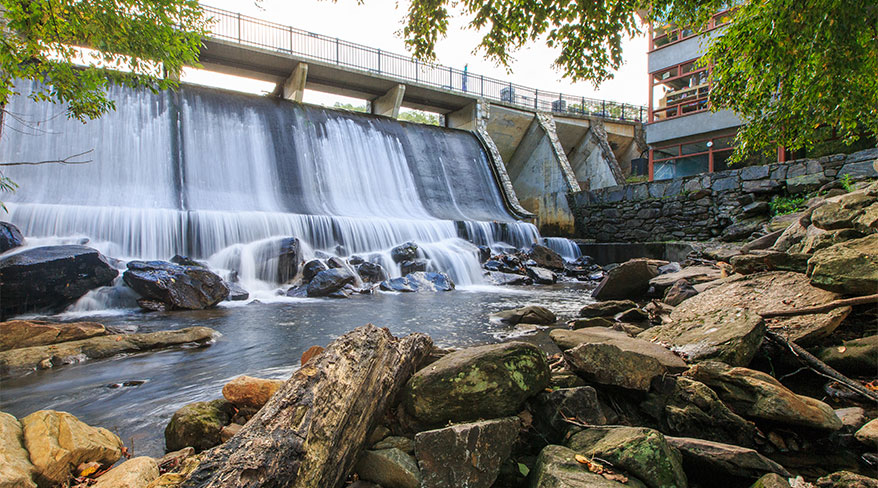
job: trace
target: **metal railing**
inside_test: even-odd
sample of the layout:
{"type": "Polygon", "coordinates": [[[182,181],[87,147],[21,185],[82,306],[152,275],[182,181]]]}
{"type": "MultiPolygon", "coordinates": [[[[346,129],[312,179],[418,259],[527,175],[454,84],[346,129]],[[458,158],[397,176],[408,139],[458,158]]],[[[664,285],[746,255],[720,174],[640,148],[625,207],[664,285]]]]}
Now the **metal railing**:
{"type": "Polygon", "coordinates": [[[533,110],[568,115],[592,116],[620,120],[646,121],[647,109],[641,106],[545,91],[445,66],[420,62],[410,57],[283,25],[204,5],[204,12],[212,18],[211,35],[216,38],[321,62],[341,66],[453,92],[476,96],[533,110]]]}

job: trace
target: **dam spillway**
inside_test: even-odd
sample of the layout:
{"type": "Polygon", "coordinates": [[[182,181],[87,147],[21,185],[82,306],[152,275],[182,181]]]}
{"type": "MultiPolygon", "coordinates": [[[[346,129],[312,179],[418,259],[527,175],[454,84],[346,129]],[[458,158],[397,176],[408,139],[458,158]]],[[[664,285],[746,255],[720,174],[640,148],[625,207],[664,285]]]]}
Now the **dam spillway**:
{"type": "Polygon", "coordinates": [[[200,87],[183,86],[176,92],[156,92],[120,87],[109,88],[117,109],[87,124],[67,119],[62,106],[27,99],[32,86],[21,81],[18,95],[10,102],[0,143],[0,161],[35,161],[57,160],[87,151],[88,164],[11,167],[4,173],[21,186],[17,192],[3,195],[11,220],[28,238],[84,239],[107,255],[124,259],[167,259],[181,253],[246,275],[247,254],[258,243],[278,237],[300,237],[308,251],[342,255],[375,253],[392,275],[395,267],[383,257],[392,246],[408,241],[416,241],[437,270],[447,272],[461,285],[481,281],[475,245],[527,247],[540,238],[533,224],[517,222],[506,208],[487,156],[478,139],[471,133],[200,87]]]}

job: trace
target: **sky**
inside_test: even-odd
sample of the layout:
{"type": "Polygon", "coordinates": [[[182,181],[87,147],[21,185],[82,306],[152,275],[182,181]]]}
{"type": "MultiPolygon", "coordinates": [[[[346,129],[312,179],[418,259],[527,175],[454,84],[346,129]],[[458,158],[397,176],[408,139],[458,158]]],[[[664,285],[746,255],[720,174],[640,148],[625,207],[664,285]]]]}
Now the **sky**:
{"type": "MultiPolygon", "coordinates": [[[[511,74],[473,50],[480,40],[479,32],[465,28],[466,19],[458,15],[452,19],[448,29],[448,36],[437,43],[436,51],[438,63],[460,69],[467,65],[468,72],[492,77],[543,90],[641,105],[647,104],[646,69],[646,54],[648,42],[645,34],[623,42],[624,64],[611,80],[605,82],[597,89],[589,82],[572,83],[551,66],[557,55],[543,43],[537,42],[516,52],[511,74]]],[[[399,35],[407,8],[407,0],[365,0],[362,5],[355,0],[260,0],[208,0],[203,4],[302,29],[401,54],[407,54],[403,40],[399,35]]],[[[263,82],[239,79],[218,74],[188,70],[183,77],[184,81],[258,93],[273,90],[273,85],[263,82]]],[[[331,106],[335,102],[362,104],[361,101],[307,90],[304,102],[331,106]]]]}

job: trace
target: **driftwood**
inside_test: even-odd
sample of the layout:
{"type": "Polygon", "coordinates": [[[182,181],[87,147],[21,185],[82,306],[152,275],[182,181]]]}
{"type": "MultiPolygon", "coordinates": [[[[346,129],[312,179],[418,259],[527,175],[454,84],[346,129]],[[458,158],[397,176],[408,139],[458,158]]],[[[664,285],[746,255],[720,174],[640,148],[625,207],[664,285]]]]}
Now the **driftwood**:
{"type": "Polygon", "coordinates": [[[370,324],[358,328],[333,341],[325,350],[302,366],[252,419],[229,441],[208,451],[200,465],[183,485],[188,488],[275,487],[341,487],[352,469],[365,443],[367,436],[401,388],[432,348],[432,340],[424,334],[413,334],[401,339],[394,338],[388,331],[370,324]]]}
{"type": "Polygon", "coordinates": [[[765,312],[759,314],[764,318],[804,315],[827,312],[841,307],[867,304],[874,303],[878,303],[878,294],[869,295],[845,299],[837,300],[821,305],[790,310],[765,312]]]}
{"type": "Polygon", "coordinates": [[[849,389],[873,401],[878,402],[878,393],[865,388],[862,384],[843,375],[839,372],[826,364],[792,341],[788,341],[773,331],[766,331],[766,337],[772,341],[787,348],[804,364],[811,370],[820,375],[833,380],[843,385],[849,389]]]}

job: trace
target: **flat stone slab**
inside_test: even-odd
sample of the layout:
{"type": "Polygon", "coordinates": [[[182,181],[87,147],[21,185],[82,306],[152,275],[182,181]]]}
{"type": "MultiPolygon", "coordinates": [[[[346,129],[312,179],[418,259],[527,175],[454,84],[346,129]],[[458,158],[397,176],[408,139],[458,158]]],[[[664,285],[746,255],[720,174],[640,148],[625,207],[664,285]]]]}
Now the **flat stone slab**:
{"type": "Polygon", "coordinates": [[[104,335],[109,333],[102,324],[91,322],[55,323],[38,320],[11,320],[4,322],[0,322],[0,351],[26,347],[46,345],[104,335]]]}
{"type": "Polygon", "coordinates": [[[683,456],[684,463],[699,465],[711,471],[748,478],[757,478],[767,473],[774,473],[788,477],[792,475],[779,464],[751,449],[733,445],[693,438],[674,437],[666,436],[667,443],[680,451],[683,456]]]}
{"type": "Polygon", "coordinates": [[[621,350],[651,357],[655,359],[671,373],[684,371],[687,367],[685,361],[673,352],[662,346],[643,339],[633,338],[623,332],[597,327],[590,327],[576,330],[557,329],[550,332],[551,339],[563,350],[574,348],[582,344],[606,344],[616,346],[621,350]]]}
{"type": "Polygon", "coordinates": [[[722,273],[719,268],[712,266],[692,266],[683,269],[677,272],[664,274],[657,276],[649,281],[650,286],[654,286],[656,290],[660,292],[671,286],[677,281],[681,279],[686,279],[693,285],[722,278],[722,273]]]}

